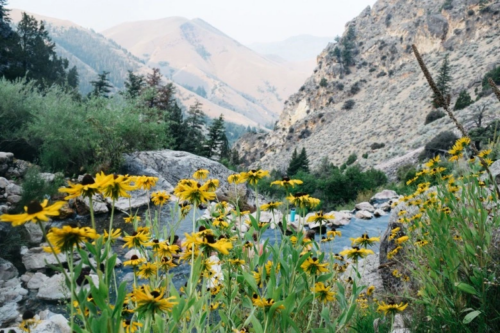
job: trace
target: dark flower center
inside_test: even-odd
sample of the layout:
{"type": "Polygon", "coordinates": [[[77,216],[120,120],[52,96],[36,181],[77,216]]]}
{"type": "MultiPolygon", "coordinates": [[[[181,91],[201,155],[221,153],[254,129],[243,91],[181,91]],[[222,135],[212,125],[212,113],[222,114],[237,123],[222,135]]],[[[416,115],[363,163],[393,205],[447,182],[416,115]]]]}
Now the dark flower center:
{"type": "Polygon", "coordinates": [[[90,185],[95,183],[95,181],[93,177],[87,174],[85,174],[81,182],[81,185],[90,185]]]}
{"type": "Polygon", "coordinates": [[[153,242],[153,243],[158,244],[159,242],[159,240],[158,239],[154,239],[153,242]]]}
{"type": "Polygon", "coordinates": [[[42,211],[43,211],[43,207],[41,205],[38,201],[31,201],[28,205],[27,207],[27,211],[30,215],[38,213],[42,211]]]}
{"type": "Polygon", "coordinates": [[[151,294],[154,298],[158,298],[156,297],[160,296],[160,293],[157,291],[155,290],[151,292],[151,294]]]}
{"type": "Polygon", "coordinates": [[[282,181],[288,182],[289,180],[290,182],[290,178],[288,176],[284,176],[283,178],[282,176],[282,181]]]}
{"type": "Polygon", "coordinates": [[[140,258],[136,255],[132,255],[131,260],[136,260],[140,258]]]}
{"type": "Polygon", "coordinates": [[[258,297],[258,295],[254,293],[252,297],[255,299],[259,298],[258,297]]]}
{"type": "Polygon", "coordinates": [[[317,257],[313,257],[312,259],[315,263],[318,259],[317,257]]]}
{"type": "Polygon", "coordinates": [[[26,320],[34,318],[35,314],[32,311],[28,310],[24,312],[22,318],[24,320],[26,320]]]}
{"type": "Polygon", "coordinates": [[[208,243],[212,244],[216,242],[214,237],[212,235],[208,235],[205,237],[208,243]]]}
{"type": "Polygon", "coordinates": [[[131,321],[129,320],[125,320],[125,323],[128,327],[131,323],[131,321]]]}

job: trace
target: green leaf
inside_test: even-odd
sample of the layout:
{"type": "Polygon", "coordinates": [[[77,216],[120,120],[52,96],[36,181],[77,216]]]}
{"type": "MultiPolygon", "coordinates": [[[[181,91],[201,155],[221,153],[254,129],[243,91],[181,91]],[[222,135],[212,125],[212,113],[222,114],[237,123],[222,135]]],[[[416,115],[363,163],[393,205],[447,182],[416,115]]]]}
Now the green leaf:
{"type": "Polygon", "coordinates": [[[463,320],[463,324],[468,324],[474,320],[475,318],[481,314],[481,311],[477,310],[476,310],[469,313],[465,316],[463,320]]]}
{"type": "Polygon", "coordinates": [[[455,285],[460,290],[473,295],[477,295],[476,289],[472,286],[468,284],[461,282],[456,282],[455,285]]]}

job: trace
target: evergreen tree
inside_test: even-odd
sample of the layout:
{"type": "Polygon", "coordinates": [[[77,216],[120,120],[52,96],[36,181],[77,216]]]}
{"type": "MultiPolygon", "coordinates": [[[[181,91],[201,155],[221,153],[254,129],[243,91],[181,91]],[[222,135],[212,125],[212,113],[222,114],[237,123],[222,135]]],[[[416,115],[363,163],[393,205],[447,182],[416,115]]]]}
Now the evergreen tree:
{"type": "Polygon", "coordinates": [[[100,74],[98,74],[98,78],[96,81],[92,81],[90,82],[94,88],[93,87],[93,91],[88,95],[94,95],[92,96],[100,97],[109,98],[109,95],[108,95],[111,91],[112,86],[108,78],[109,72],[105,71],[104,71],[100,74]]]}
{"type": "Polygon", "coordinates": [[[466,90],[462,90],[459,95],[459,97],[458,97],[454,107],[454,110],[461,110],[465,108],[474,103],[474,102],[469,94],[466,90]]]}
{"type": "Polygon", "coordinates": [[[300,162],[300,166],[299,170],[304,172],[309,173],[309,161],[305,148],[303,147],[300,154],[299,153],[298,158],[300,162]]]}
{"type": "Polygon", "coordinates": [[[183,125],[186,131],[185,139],[181,148],[181,150],[197,154],[202,152],[203,148],[204,136],[202,130],[204,124],[204,120],[205,116],[201,108],[202,104],[197,100],[196,100],[195,104],[191,106],[188,111],[188,116],[185,121],[183,125]]]}
{"type": "Polygon", "coordinates": [[[168,131],[172,136],[174,141],[173,144],[172,149],[177,150],[181,149],[184,143],[187,130],[183,123],[183,115],[181,109],[175,101],[168,115],[168,131]]]}
{"type": "Polygon", "coordinates": [[[231,154],[230,160],[231,164],[236,166],[240,164],[241,163],[238,151],[236,149],[232,149],[231,154]]]}
{"type": "Polygon", "coordinates": [[[225,134],[225,129],[223,115],[221,114],[219,118],[214,120],[209,128],[206,140],[204,146],[204,156],[211,158],[215,156],[221,157],[228,157],[229,151],[228,146],[229,146],[227,138],[225,134]]]}
{"type": "Polygon", "coordinates": [[[349,25],[348,31],[346,35],[342,40],[342,48],[343,46],[342,54],[343,64],[346,69],[350,66],[354,66],[354,57],[353,53],[355,45],[354,43],[355,37],[356,39],[355,33],[355,29],[353,25],[349,25]]]}
{"type": "Polygon", "coordinates": [[[79,75],[76,66],[73,66],[69,71],[67,77],[67,84],[71,87],[75,89],[77,89],[79,85],[79,75]]]}
{"type": "Polygon", "coordinates": [[[301,162],[299,158],[299,155],[296,148],[295,148],[292,154],[292,156],[287,170],[287,174],[288,176],[292,176],[296,174],[300,169],[301,165],[301,162]]]}
{"type": "MultiPolygon", "coordinates": [[[[451,70],[449,62],[449,57],[450,56],[446,55],[441,66],[436,82],[437,87],[440,91],[446,102],[449,98],[450,90],[450,83],[452,79],[451,74],[451,70]]],[[[436,95],[433,95],[433,106],[437,108],[438,107],[443,107],[440,105],[436,95]]]]}
{"type": "Polygon", "coordinates": [[[124,83],[126,90],[126,96],[133,99],[138,97],[140,95],[141,91],[145,85],[145,80],[143,75],[137,75],[132,72],[134,71],[128,70],[128,76],[127,81],[124,82],[124,83]]]}
{"type": "Polygon", "coordinates": [[[16,53],[20,52],[18,43],[19,41],[19,37],[17,33],[13,31],[10,25],[11,20],[8,15],[9,10],[5,8],[6,4],[6,0],[0,0],[0,77],[4,76],[8,79],[12,80],[21,76],[22,73],[20,64],[16,58],[16,53]],[[18,73],[15,72],[17,68],[18,73]]]}

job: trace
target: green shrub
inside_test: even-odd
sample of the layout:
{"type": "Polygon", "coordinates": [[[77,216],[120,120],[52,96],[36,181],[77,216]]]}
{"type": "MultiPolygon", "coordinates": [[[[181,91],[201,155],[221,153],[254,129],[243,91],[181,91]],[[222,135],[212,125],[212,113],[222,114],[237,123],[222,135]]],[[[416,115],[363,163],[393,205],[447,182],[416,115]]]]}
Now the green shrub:
{"type": "Polygon", "coordinates": [[[414,178],[416,176],[417,170],[414,164],[407,164],[402,166],[397,170],[397,179],[402,182],[405,183],[409,180],[414,178]]]}
{"type": "Polygon", "coordinates": [[[474,102],[469,94],[466,90],[462,90],[459,95],[454,107],[454,110],[460,110],[464,109],[470,105],[474,103],[474,102]]]}
{"type": "Polygon", "coordinates": [[[483,95],[491,91],[491,88],[489,84],[488,79],[491,78],[494,82],[496,85],[500,85],[500,66],[499,66],[495,68],[486,73],[484,77],[483,76],[482,87],[482,93],[483,95]]]}
{"type": "Polygon", "coordinates": [[[458,137],[450,131],[446,131],[439,134],[435,137],[428,143],[425,145],[425,149],[419,157],[421,159],[427,159],[432,158],[437,155],[443,155],[453,146],[458,137]]]}
{"type": "Polygon", "coordinates": [[[348,158],[345,163],[347,166],[352,165],[357,159],[357,155],[353,153],[354,154],[351,154],[348,158]]]}
{"type": "Polygon", "coordinates": [[[33,166],[28,169],[24,177],[23,182],[21,185],[22,189],[21,200],[18,204],[17,210],[20,211],[29,203],[34,200],[36,200],[40,202],[44,200],[45,198],[50,197],[58,193],[58,188],[64,185],[64,179],[62,175],[56,175],[55,179],[50,182],[41,177],[39,167],[33,166]]]}
{"type": "Polygon", "coordinates": [[[326,79],[327,78],[322,78],[320,81],[319,85],[322,87],[327,87],[328,83],[326,79]]]}
{"type": "Polygon", "coordinates": [[[434,121],[439,119],[445,117],[445,113],[443,111],[439,110],[431,110],[426,117],[425,122],[424,124],[426,125],[433,122],[434,121]]]}
{"type": "Polygon", "coordinates": [[[354,107],[355,103],[355,101],[351,99],[345,101],[342,107],[342,110],[350,110],[354,107]]]}
{"type": "Polygon", "coordinates": [[[385,147],[385,143],[374,143],[369,147],[373,150],[375,150],[380,149],[385,147]]]}
{"type": "Polygon", "coordinates": [[[362,156],[363,159],[367,159],[369,155],[368,153],[364,153],[362,156]]]}

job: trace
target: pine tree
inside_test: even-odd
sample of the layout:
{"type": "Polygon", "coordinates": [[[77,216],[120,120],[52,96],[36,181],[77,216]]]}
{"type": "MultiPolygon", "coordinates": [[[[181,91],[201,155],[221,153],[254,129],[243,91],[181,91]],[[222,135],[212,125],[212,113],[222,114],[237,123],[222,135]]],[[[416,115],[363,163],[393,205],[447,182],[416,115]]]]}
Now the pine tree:
{"type": "Polygon", "coordinates": [[[109,95],[108,95],[111,91],[112,86],[108,78],[109,72],[105,71],[104,71],[100,74],[98,74],[98,78],[96,81],[92,81],[90,82],[93,87],[93,91],[88,94],[93,96],[100,97],[109,98],[109,95]]]}
{"type": "Polygon", "coordinates": [[[300,162],[300,166],[299,170],[304,172],[309,173],[309,161],[305,148],[303,147],[300,154],[298,155],[298,159],[300,162]]]}
{"type": "Polygon", "coordinates": [[[295,148],[292,154],[292,155],[287,171],[288,176],[292,176],[296,174],[300,169],[301,165],[301,162],[299,158],[299,155],[296,148],[295,148]]]}
{"type": "Polygon", "coordinates": [[[134,71],[128,70],[128,75],[127,79],[124,83],[126,90],[126,96],[133,99],[138,97],[140,95],[141,91],[145,85],[145,80],[143,75],[137,75],[132,72],[134,71]]]}
{"type": "Polygon", "coordinates": [[[191,105],[188,111],[188,116],[183,125],[187,130],[183,144],[181,150],[197,154],[202,152],[203,148],[204,136],[202,130],[204,124],[204,120],[205,116],[202,110],[202,105],[197,99],[194,105],[191,105]]]}
{"type": "Polygon", "coordinates": [[[9,10],[5,8],[6,4],[6,0],[0,0],[0,77],[5,76],[7,79],[12,80],[23,75],[20,64],[16,58],[16,53],[20,52],[19,47],[19,37],[17,33],[13,31],[10,25],[11,20],[8,15],[9,10]],[[15,73],[17,69],[18,73],[15,73]]]}
{"type": "Polygon", "coordinates": [[[474,103],[474,102],[469,94],[466,90],[462,90],[459,95],[459,97],[458,97],[454,107],[454,110],[460,110],[464,109],[470,105],[474,103]]]}
{"type": "Polygon", "coordinates": [[[69,71],[67,77],[67,84],[71,87],[75,89],[77,89],[79,84],[79,75],[76,66],[73,66],[69,71]]]}
{"type": "Polygon", "coordinates": [[[29,80],[35,80],[41,88],[55,84],[63,86],[67,85],[67,75],[66,70],[69,64],[68,60],[58,57],[55,51],[55,43],[53,43],[45,27],[43,22],[40,23],[33,17],[23,13],[22,19],[18,25],[18,47],[16,47],[15,56],[17,60],[17,66],[10,66],[8,76],[12,79],[25,76],[29,80]]]}
{"type": "MultiPolygon", "coordinates": [[[[452,79],[451,74],[451,70],[449,62],[449,55],[446,55],[441,66],[436,82],[437,87],[440,91],[446,102],[449,98],[450,90],[450,83],[452,79]]],[[[436,94],[433,97],[433,106],[437,108],[442,106],[439,103],[436,94]]]]}
{"type": "Polygon", "coordinates": [[[172,149],[177,150],[181,149],[184,143],[187,130],[183,123],[183,115],[181,109],[175,101],[172,107],[169,111],[167,115],[168,115],[168,130],[174,141],[172,149]]]}
{"type": "Polygon", "coordinates": [[[222,113],[219,118],[214,120],[208,130],[207,138],[204,145],[204,156],[211,158],[217,155],[220,159],[223,154],[226,158],[228,154],[228,141],[225,132],[224,121],[222,113]]]}
{"type": "Polygon", "coordinates": [[[232,149],[231,154],[230,160],[231,164],[236,166],[240,164],[241,163],[238,151],[236,149],[232,149]]]}

